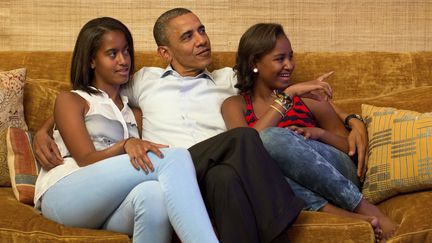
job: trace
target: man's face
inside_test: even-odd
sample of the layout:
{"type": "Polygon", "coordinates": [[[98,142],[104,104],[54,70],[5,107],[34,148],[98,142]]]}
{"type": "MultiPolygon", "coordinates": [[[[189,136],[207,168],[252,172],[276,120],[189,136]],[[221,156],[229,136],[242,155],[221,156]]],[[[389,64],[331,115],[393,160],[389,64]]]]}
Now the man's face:
{"type": "Polygon", "coordinates": [[[173,19],[168,23],[167,36],[169,43],[167,46],[161,48],[166,48],[166,53],[165,58],[169,60],[173,68],[182,76],[195,76],[204,70],[211,62],[211,52],[210,41],[207,35],[204,27],[196,15],[192,13],[188,13],[177,17],[173,19]]]}

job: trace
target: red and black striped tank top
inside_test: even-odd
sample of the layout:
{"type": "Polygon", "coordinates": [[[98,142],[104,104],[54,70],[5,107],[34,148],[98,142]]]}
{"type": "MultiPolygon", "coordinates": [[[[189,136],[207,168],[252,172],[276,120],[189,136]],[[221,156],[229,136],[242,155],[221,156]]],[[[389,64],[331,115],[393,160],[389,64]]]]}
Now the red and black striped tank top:
{"type": "MultiPolygon", "coordinates": [[[[293,99],[293,104],[292,108],[287,111],[285,117],[283,117],[277,125],[277,127],[287,127],[293,125],[304,127],[317,127],[317,121],[310,110],[301,99],[296,95],[293,99]]],[[[246,108],[245,117],[247,123],[249,127],[253,127],[258,120],[253,110],[252,99],[249,94],[243,94],[246,104],[246,108]]]]}

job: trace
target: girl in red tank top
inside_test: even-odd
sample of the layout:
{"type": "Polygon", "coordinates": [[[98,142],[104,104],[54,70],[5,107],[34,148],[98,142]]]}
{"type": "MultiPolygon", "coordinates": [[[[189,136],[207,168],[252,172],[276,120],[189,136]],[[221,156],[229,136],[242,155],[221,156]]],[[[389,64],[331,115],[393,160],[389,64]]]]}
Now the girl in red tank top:
{"type": "MultiPolygon", "coordinates": [[[[317,122],[314,116],[310,110],[298,95],[293,98],[293,105],[291,109],[287,110],[284,117],[278,122],[277,127],[288,127],[294,125],[302,127],[317,127],[317,122]]],[[[253,108],[252,99],[251,95],[247,94],[242,94],[243,97],[246,103],[245,119],[249,127],[253,127],[258,120],[254,112],[253,108]]]]}
{"type": "MultiPolygon", "coordinates": [[[[332,146],[343,152],[348,154],[348,133],[328,99],[333,95],[330,85],[323,81],[333,73],[331,72],[323,75],[314,80],[306,82],[293,83],[291,79],[295,66],[291,44],[280,25],[261,23],[253,26],[244,33],[240,41],[234,69],[236,73],[238,82],[235,87],[239,89],[239,95],[227,98],[222,105],[222,114],[228,129],[248,126],[260,131],[272,127],[281,127],[290,129],[301,135],[306,139],[313,139],[332,146]]],[[[326,212],[359,218],[370,222],[376,233],[380,234],[382,228],[384,237],[391,235],[396,227],[396,223],[380,212],[379,209],[362,198],[358,205],[368,208],[368,212],[346,211],[332,204],[327,204],[320,209],[326,212]]],[[[286,167],[288,171],[296,169],[283,164],[284,159],[279,156],[286,156],[292,158],[290,154],[286,155],[283,151],[290,150],[290,142],[270,144],[284,149],[276,155],[279,165],[284,167],[284,173],[296,176],[285,171],[286,167]]],[[[300,153],[310,153],[311,145],[304,149],[296,147],[300,153]]],[[[330,173],[329,169],[320,174],[324,176],[330,173]]],[[[306,162],[310,164],[316,164],[313,159],[306,162]]],[[[286,141],[276,137],[272,140],[286,141]]],[[[326,177],[322,181],[331,181],[326,177]]],[[[287,133],[273,133],[281,135],[287,133]]],[[[345,156],[350,164],[349,157],[345,156]]]]}
{"type": "Polygon", "coordinates": [[[274,24],[258,24],[253,27],[254,29],[245,33],[240,40],[235,69],[238,81],[235,87],[239,89],[239,95],[227,98],[222,105],[222,114],[228,128],[243,126],[252,127],[259,131],[269,127],[286,127],[302,134],[307,138],[319,140],[347,153],[348,149],[347,131],[328,100],[333,95],[330,85],[323,81],[333,73],[331,72],[323,75],[314,80],[306,82],[294,83],[290,80],[295,67],[294,55],[291,45],[281,26],[274,24]]]}

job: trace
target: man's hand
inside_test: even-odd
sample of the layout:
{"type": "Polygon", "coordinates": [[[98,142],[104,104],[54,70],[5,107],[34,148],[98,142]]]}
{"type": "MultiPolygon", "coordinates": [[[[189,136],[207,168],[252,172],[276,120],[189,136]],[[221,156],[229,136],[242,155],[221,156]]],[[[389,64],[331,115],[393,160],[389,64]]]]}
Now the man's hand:
{"type": "Polygon", "coordinates": [[[363,180],[367,169],[367,162],[366,153],[368,144],[368,140],[367,131],[364,123],[357,119],[350,119],[349,124],[352,129],[348,136],[349,152],[348,154],[351,156],[355,155],[357,151],[358,162],[357,169],[357,174],[361,180],[363,180]]]}
{"type": "Polygon", "coordinates": [[[49,170],[63,163],[63,159],[57,146],[52,137],[44,130],[40,130],[36,132],[36,133],[33,139],[33,145],[35,153],[36,158],[45,170],[49,170]]]}

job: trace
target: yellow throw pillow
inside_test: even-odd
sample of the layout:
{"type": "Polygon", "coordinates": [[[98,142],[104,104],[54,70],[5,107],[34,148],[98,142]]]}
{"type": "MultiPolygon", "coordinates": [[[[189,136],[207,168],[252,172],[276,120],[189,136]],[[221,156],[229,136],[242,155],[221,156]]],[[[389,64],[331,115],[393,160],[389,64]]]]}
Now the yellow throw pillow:
{"type": "Polygon", "coordinates": [[[377,203],[397,194],[428,189],[432,189],[432,113],[423,113],[386,107],[377,107],[370,105],[362,104],[362,115],[366,120],[369,139],[368,164],[368,169],[362,191],[366,199],[372,203],[377,203]]]}
{"type": "Polygon", "coordinates": [[[11,186],[7,162],[6,134],[9,126],[16,127],[27,130],[27,126],[24,118],[23,103],[23,99],[24,85],[26,77],[26,69],[24,68],[8,71],[0,71],[0,186],[11,186]]]}

